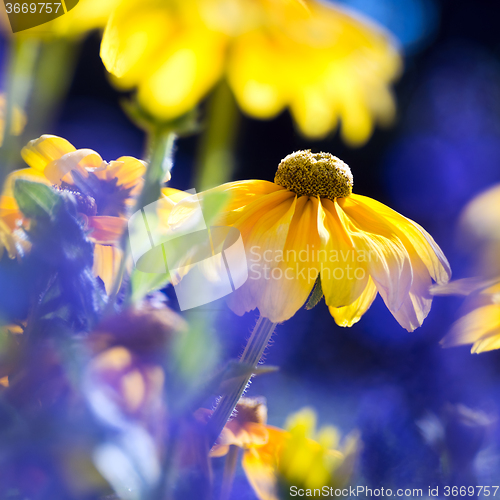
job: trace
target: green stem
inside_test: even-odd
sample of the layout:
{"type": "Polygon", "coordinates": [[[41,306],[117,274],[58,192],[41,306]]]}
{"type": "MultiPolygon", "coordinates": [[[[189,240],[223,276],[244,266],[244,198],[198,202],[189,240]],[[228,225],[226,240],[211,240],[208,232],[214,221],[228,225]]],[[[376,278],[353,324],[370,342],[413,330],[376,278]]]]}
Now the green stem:
{"type": "Polygon", "coordinates": [[[77,42],[63,38],[59,38],[52,40],[46,40],[41,43],[39,59],[34,77],[35,81],[34,90],[31,95],[29,107],[29,117],[24,135],[26,141],[37,137],[42,134],[47,132],[47,127],[58,113],[60,104],[66,96],[78,58],[78,50],[80,46],[77,42]]]}
{"type": "MultiPolygon", "coordinates": [[[[137,200],[131,213],[134,213],[159,199],[161,194],[161,190],[165,177],[170,170],[172,165],[172,157],[176,135],[171,128],[163,127],[158,127],[151,132],[148,138],[148,149],[150,157],[150,161],[144,177],[144,185],[140,195],[137,200]]],[[[127,262],[130,252],[130,247],[128,237],[128,231],[126,227],[121,238],[120,247],[123,253],[118,272],[113,283],[112,289],[109,295],[108,306],[104,314],[112,312],[125,273],[127,262]]]]}
{"type": "MultiPolygon", "coordinates": [[[[231,393],[226,395],[221,398],[208,424],[208,429],[211,446],[215,443],[226,423],[231,416],[251,377],[251,375],[243,378],[240,384],[236,385],[235,389],[231,393]]],[[[255,367],[257,366],[267,345],[276,327],[277,323],[273,323],[268,319],[260,316],[242,355],[239,362],[255,367]]]]}
{"type": "Polygon", "coordinates": [[[14,37],[10,49],[8,74],[6,83],[7,95],[7,101],[3,134],[3,143],[0,153],[1,168],[0,169],[0,187],[3,186],[5,179],[10,172],[16,168],[16,164],[20,158],[19,152],[21,148],[19,138],[12,136],[12,130],[14,115],[14,108],[24,113],[27,111],[28,102],[34,85],[34,74],[36,65],[39,58],[41,43],[39,40],[28,38],[18,38],[14,37]]]}
{"type": "Polygon", "coordinates": [[[209,104],[207,124],[206,129],[201,141],[197,163],[197,171],[194,185],[199,190],[205,190],[224,183],[231,179],[235,164],[234,155],[239,119],[239,112],[235,100],[227,83],[224,79],[215,89],[209,104]]]}
{"type": "Polygon", "coordinates": [[[224,469],[221,489],[220,500],[229,500],[233,484],[239,452],[239,448],[234,445],[230,445],[228,453],[226,457],[224,469]]]}

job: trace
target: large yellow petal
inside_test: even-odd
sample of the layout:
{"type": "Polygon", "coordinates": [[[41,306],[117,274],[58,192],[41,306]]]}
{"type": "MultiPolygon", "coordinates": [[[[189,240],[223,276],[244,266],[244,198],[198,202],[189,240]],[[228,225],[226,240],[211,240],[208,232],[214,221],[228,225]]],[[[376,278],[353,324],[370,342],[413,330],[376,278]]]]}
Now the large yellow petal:
{"type": "Polygon", "coordinates": [[[329,307],[329,310],[337,325],[345,327],[349,327],[358,322],[372,304],[377,294],[377,289],[372,279],[369,277],[365,289],[359,297],[354,302],[347,306],[337,308],[333,307],[329,307]]]}
{"type": "Polygon", "coordinates": [[[60,158],[64,155],[76,151],[75,147],[69,143],[66,139],[51,135],[43,135],[39,138],[31,141],[22,149],[21,154],[25,162],[31,167],[42,172],[49,163],[60,158]]]}
{"type": "MultiPolygon", "coordinates": [[[[378,217],[383,217],[388,224],[390,224],[391,228],[400,238],[404,237],[408,239],[420,258],[424,263],[433,279],[439,284],[443,284],[448,282],[451,276],[451,270],[448,261],[440,248],[428,232],[415,222],[403,216],[380,202],[364,196],[353,194],[348,200],[357,206],[357,210],[362,212],[362,217],[372,218],[371,214],[377,214],[378,217]]],[[[347,206],[345,210],[350,210],[347,206]]]]}
{"type": "Polygon", "coordinates": [[[115,11],[109,20],[103,35],[100,55],[107,70],[116,77],[115,82],[124,89],[133,86],[142,78],[147,78],[151,71],[151,66],[162,49],[170,40],[174,32],[174,26],[171,13],[164,2],[151,0],[138,2],[123,2],[115,11]]]}
{"type": "MultiPolygon", "coordinates": [[[[239,211],[239,216],[232,225],[240,230],[244,244],[249,268],[249,276],[247,282],[230,296],[228,303],[234,312],[241,315],[258,307],[262,315],[275,322],[283,321],[289,318],[283,317],[283,311],[286,306],[279,295],[270,298],[265,289],[270,285],[270,278],[273,268],[277,267],[276,256],[283,251],[295,209],[296,197],[291,191],[281,190],[260,197],[239,211]],[[267,302],[263,299],[264,295],[269,301],[267,302]]],[[[282,285],[287,286],[284,279],[282,285]]]]}
{"type": "Polygon", "coordinates": [[[338,213],[341,221],[359,253],[365,257],[368,271],[390,310],[394,314],[400,308],[407,297],[413,280],[410,257],[403,243],[383,218],[374,213],[357,212],[355,205],[347,198],[337,199],[340,209],[338,213]]]}
{"type": "Polygon", "coordinates": [[[332,307],[343,307],[353,303],[361,294],[365,288],[369,277],[366,258],[356,248],[355,243],[346,230],[340,217],[344,217],[337,204],[327,199],[322,199],[318,215],[318,228],[322,241],[321,282],[326,304],[332,307]]]}
{"type": "Polygon", "coordinates": [[[383,290],[380,291],[382,298],[399,324],[408,331],[411,332],[420,327],[430,311],[432,303],[432,297],[430,293],[431,280],[428,271],[414,251],[410,249],[409,252],[413,277],[411,286],[407,296],[398,310],[392,310],[389,306],[389,302],[387,297],[383,290]]]}
{"type": "MultiPolygon", "coordinates": [[[[269,262],[269,274],[259,302],[259,310],[263,316],[268,317],[273,321],[284,321],[294,315],[303,305],[310,294],[320,270],[320,263],[316,255],[321,245],[317,225],[319,200],[304,196],[296,200],[294,212],[282,254],[274,254],[274,262],[269,262]]],[[[249,279],[253,278],[251,273],[249,279]]]]}
{"type": "Polygon", "coordinates": [[[280,73],[284,70],[283,63],[283,55],[278,46],[261,31],[251,31],[238,38],[232,48],[228,62],[228,79],[237,100],[242,110],[252,116],[263,119],[271,118],[280,112],[285,107],[287,95],[285,90],[280,84],[280,73]]]}

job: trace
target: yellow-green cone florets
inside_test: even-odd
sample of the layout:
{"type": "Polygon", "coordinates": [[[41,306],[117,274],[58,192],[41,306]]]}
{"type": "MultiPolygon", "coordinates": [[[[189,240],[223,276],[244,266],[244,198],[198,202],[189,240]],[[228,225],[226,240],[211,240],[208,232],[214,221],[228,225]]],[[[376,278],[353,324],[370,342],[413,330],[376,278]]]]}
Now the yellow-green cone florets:
{"type": "Polygon", "coordinates": [[[327,198],[333,201],[336,198],[348,197],[352,194],[353,178],[350,168],[340,159],[328,153],[313,153],[309,150],[301,150],[293,153],[285,157],[279,165],[274,179],[275,183],[292,191],[299,196],[310,196],[327,198]]]}

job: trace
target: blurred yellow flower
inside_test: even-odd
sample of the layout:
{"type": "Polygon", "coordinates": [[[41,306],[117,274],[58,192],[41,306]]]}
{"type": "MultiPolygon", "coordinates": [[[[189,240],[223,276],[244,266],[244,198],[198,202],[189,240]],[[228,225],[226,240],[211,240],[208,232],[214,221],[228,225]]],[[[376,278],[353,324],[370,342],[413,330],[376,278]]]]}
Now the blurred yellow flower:
{"type": "Polygon", "coordinates": [[[222,456],[227,453],[229,445],[235,445],[244,449],[242,464],[249,482],[260,500],[276,500],[281,497],[280,490],[288,494],[291,486],[305,490],[328,488],[342,488],[350,482],[354,469],[359,443],[355,435],[348,436],[340,447],[339,434],[336,428],[329,426],[323,427],[316,433],[316,416],[313,410],[305,408],[289,417],[285,425],[285,430],[266,425],[266,410],[264,402],[258,399],[242,398],[236,408],[236,416],[226,426],[211,453],[212,456],[222,456]]]}
{"type": "Polygon", "coordinates": [[[388,87],[401,71],[401,60],[393,40],[384,30],[350,11],[316,0],[126,0],[119,5],[107,24],[101,47],[101,57],[114,82],[123,89],[138,88],[138,101],[150,113],[164,120],[176,118],[193,108],[224,75],[227,79],[242,110],[253,118],[268,119],[289,108],[301,132],[310,138],[322,138],[342,121],[341,135],[351,145],[363,144],[372,133],[374,122],[388,123],[393,118],[395,109],[393,97],[388,87]]]}
{"type": "Polygon", "coordinates": [[[466,206],[461,215],[459,224],[461,248],[467,250],[473,256],[475,277],[462,279],[451,282],[447,285],[433,287],[433,294],[438,295],[460,295],[467,296],[463,309],[462,315],[452,326],[449,332],[440,343],[445,347],[472,344],[471,353],[478,353],[500,348],[500,185],[495,185],[477,196],[466,206]]]}
{"type": "Polygon", "coordinates": [[[475,262],[475,273],[486,278],[500,276],[500,183],[491,187],[474,198],[467,204],[460,216],[459,226],[461,247],[473,255],[475,262]]]}
{"type": "Polygon", "coordinates": [[[219,217],[218,223],[236,227],[241,233],[245,247],[249,269],[248,281],[230,296],[229,305],[239,316],[258,307],[261,316],[280,323],[292,317],[305,302],[319,276],[326,303],[337,324],[341,326],[350,326],[358,321],[371,305],[378,292],[397,321],[410,332],[420,326],[431,309],[432,299],[429,290],[433,278],[437,283],[446,283],[451,275],[448,261],[431,236],[419,225],[373,199],[352,193],[353,180],[349,167],[339,159],[327,153],[314,154],[309,151],[299,151],[288,156],[279,164],[274,183],[258,180],[231,182],[204,193],[217,191],[227,193],[229,200],[219,217]]]}
{"type": "Polygon", "coordinates": [[[0,201],[0,217],[9,228],[19,226],[23,218],[13,195],[14,181],[19,178],[23,178],[51,185],[62,191],[70,192],[74,196],[77,203],[77,209],[90,231],[89,238],[95,243],[94,254],[94,273],[102,279],[108,293],[120,263],[121,251],[118,244],[126,224],[130,209],[143,184],[142,177],[146,169],[145,163],[133,157],[124,156],[108,163],[95,151],[88,149],[77,150],[66,140],[60,137],[44,135],[37,139],[29,142],[21,152],[23,158],[30,167],[13,172],[8,176],[0,201]]]}
{"type": "MultiPolygon", "coordinates": [[[[444,347],[472,344],[471,353],[478,353],[498,349],[500,348],[500,278],[496,283],[484,282],[476,284],[475,289],[466,300],[462,316],[454,323],[446,336],[442,339],[441,344],[444,347]]],[[[461,285],[467,290],[466,284],[462,279],[454,283],[455,288],[460,289],[461,285]]],[[[438,292],[440,294],[446,293],[446,289],[438,292]]]]}

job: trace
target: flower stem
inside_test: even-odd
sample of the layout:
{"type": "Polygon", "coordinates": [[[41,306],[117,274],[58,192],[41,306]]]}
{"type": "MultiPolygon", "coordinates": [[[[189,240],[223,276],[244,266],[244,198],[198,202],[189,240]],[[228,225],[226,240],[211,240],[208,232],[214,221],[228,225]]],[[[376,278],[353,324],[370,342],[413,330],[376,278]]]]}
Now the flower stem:
{"type": "Polygon", "coordinates": [[[220,500],[229,500],[233,484],[239,451],[238,447],[234,445],[230,445],[228,453],[226,457],[224,469],[221,489],[220,500]]]}
{"type": "Polygon", "coordinates": [[[201,140],[197,163],[195,186],[198,190],[205,190],[224,183],[231,179],[234,168],[234,150],[237,135],[239,115],[235,100],[227,83],[224,79],[215,89],[209,104],[207,124],[205,132],[201,140]]]}
{"type": "Polygon", "coordinates": [[[33,89],[35,68],[39,58],[41,42],[35,39],[14,37],[10,47],[9,64],[5,85],[7,93],[5,116],[5,121],[2,133],[3,144],[0,153],[1,166],[0,171],[0,188],[2,187],[5,179],[10,172],[16,168],[16,164],[20,159],[20,138],[12,136],[15,109],[23,113],[27,110],[29,100],[33,89]]]}
{"type": "MultiPolygon", "coordinates": [[[[250,375],[241,380],[230,393],[221,398],[208,424],[208,429],[211,446],[213,446],[229,418],[230,418],[252,375],[250,375]]],[[[260,316],[242,355],[239,362],[245,364],[255,367],[257,366],[268,343],[276,327],[277,323],[273,323],[268,319],[260,316]]]]}

